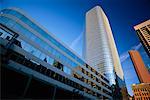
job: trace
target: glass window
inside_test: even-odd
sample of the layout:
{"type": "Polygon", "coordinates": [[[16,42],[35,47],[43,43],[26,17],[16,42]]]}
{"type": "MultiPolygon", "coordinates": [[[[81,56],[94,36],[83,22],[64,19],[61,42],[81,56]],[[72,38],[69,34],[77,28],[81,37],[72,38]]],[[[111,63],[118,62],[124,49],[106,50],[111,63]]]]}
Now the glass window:
{"type": "Polygon", "coordinates": [[[71,69],[65,66],[64,67],[64,72],[71,75],[72,71],[71,73],[71,69]]]}
{"type": "MultiPolygon", "coordinates": [[[[0,37],[3,33],[0,31],[0,37]]],[[[0,29],[1,30],[1,29],[0,29]]]]}
{"type": "Polygon", "coordinates": [[[0,16],[0,20],[1,18],[0,23],[1,23],[5,25],[9,20],[9,19],[3,16],[0,16]]]}
{"type": "Polygon", "coordinates": [[[47,57],[47,62],[51,65],[53,65],[54,61],[55,60],[49,57],[47,57]]]}
{"type": "MultiPolygon", "coordinates": [[[[53,55],[58,58],[62,60],[66,63],[73,67],[77,67],[78,65],[68,58],[55,49],[45,42],[39,38],[37,37],[32,33],[28,30],[23,27],[19,24],[15,24],[12,28],[15,28],[13,29],[21,33],[26,36],[26,37],[30,39],[36,43],[44,49],[46,50],[53,55]]],[[[27,24],[32,28],[36,30],[34,31],[37,31],[43,36],[48,39],[48,40],[54,44],[62,50],[78,61],[79,63],[84,64],[84,63],[81,59],[76,56],[62,45],[49,35],[41,29],[36,25],[33,23],[27,18],[19,13],[12,10],[11,11],[13,12],[9,12],[13,15],[19,17],[17,18],[21,18],[21,20],[27,24]],[[16,14],[16,15],[13,14],[17,13],[16,14]]],[[[23,41],[21,44],[23,44],[23,48],[27,51],[42,59],[43,60],[46,55],[44,56],[42,55],[45,55],[36,49],[27,44],[26,45],[23,41]]],[[[7,25],[11,25],[12,23],[16,23],[16,22],[7,18],[4,18],[8,20],[6,21],[10,20],[9,22],[11,23],[7,25]]]]}
{"type": "Polygon", "coordinates": [[[41,53],[41,51],[37,50],[36,51],[34,54],[35,56],[39,58],[41,53]]]}
{"type": "Polygon", "coordinates": [[[5,39],[10,40],[12,37],[12,35],[11,35],[7,32],[1,29],[0,30],[0,37],[1,37],[5,39]]]}
{"type": "Polygon", "coordinates": [[[44,60],[46,57],[47,56],[43,53],[41,53],[40,58],[42,60],[44,60]]]}

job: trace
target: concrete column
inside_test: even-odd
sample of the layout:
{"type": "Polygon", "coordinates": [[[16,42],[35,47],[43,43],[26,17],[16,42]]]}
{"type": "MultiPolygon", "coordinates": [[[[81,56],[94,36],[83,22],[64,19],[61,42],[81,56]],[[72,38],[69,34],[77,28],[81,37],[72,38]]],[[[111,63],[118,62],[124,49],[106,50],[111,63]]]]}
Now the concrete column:
{"type": "Polygon", "coordinates": [[[52,100],[55,100],[56,90],[57,90],[57,86],[54,86],[54,89],[53,96],[52,100]]]}
{"type": "Polygon", "coordinates": [[[29,78],[27,84],[23,93],[23,98],[26,94],[28,89],[32,79],[32,76],[29,76],[29,78]]]}

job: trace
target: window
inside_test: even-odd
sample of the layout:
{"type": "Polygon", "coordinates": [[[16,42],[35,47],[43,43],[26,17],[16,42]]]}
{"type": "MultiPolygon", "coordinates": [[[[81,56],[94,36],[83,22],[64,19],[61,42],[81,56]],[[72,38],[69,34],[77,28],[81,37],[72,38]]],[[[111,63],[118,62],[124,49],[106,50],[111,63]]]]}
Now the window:
{"type": "Polygon", "coordinates": [[[146,26],[144,27],[142,27],[141,30],[142,32],[146,34],[146,33],[150,34],[150,32],[146,26]]]}
{"type": "Polygon", "coordinates": [[[47,69],[46,74],[47,76],[51,76],[51,70],[49,69],[47,69]]]}
{"type": "Polygon", "coordinates": [[[71,69],[65,66],[64,65],[64,70],[62,70],[66,73],[71,75],[71,69]]]}
{"type": "Polygon", "coordinates": [[[63,64],[62,64],[59,62],[55,60],[54,61],[53,66],[63,71],[64,69],[63,68],[63,64]]]}
{"type": "Polygon", "coordinates": [[[0,36],[4,33],[0,32],[0,36]]]}
{"type": "Polygon", "coordinates": [[[12,38],[12,34],[9,33],[1,29],[0,30],[0,37],[2,37],[4,39],[10,40],[12,38]]]}

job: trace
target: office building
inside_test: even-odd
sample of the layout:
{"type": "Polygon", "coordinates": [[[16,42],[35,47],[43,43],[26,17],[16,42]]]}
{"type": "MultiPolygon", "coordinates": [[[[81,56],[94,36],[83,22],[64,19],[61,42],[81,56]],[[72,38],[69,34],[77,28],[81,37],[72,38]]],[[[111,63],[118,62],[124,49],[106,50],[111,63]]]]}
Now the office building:
{"type": "Polygon", "coordinates": [[[129,53],[133,64],[135,69],[140,82],[143,83],[150,83],[150,75],[146,67],[145,66],[145,65],[138,51],[134,50],[130,50],[129,53]]]}
{"type": "Polygon", "coordinates": [[[106,76],[107,76],[109,80],[111,85],[114,84],[116,84],[116,80],[115,82],[116,78],[118,82],[120,86],[121,86],[124,81],[124,77],[122,68],[120,62],[114,39],[113,36],[109,22],[106,15],[105,14],[101,7],[97,6],[93,8],[86,13],[86,30],[84,38],[84,45],[85,43],[84,50],[84,55],[85,59],[89,65],[90,65],[106,76]]]}
{"type": "Polygon", "coordinates": [[[134,28],[136,31],[138,38],[139,36],[140,41],[142,44],[149,57],[150,57],[150,20],[148,20],[144,22],[135,26],[134,27],[134,28]]]}
{"type": "Polygon", "coordinates": [[[150,100],[150,83],[143,83],[139,84],[133,84],[132,87],[133,92],[134,96],[134,100],[150,100]]]}
{"type": "Polygon", "coordinates": [[[27,99],[54,99],[52,100],[59,99],[112,99],[111,92],[112,94],[111,88],[109,84],[108,78],[102,74],[96,69],[92,67],[87,64],[69,48],[52,34],[50,33],[44,28],[27,15],[17,8],[7,8],[9,9],[4,9],[0,11],[0,45],[1,53],[0,51],[2,70],[1,68],[2,76],[1,80],[2,82],[2,98],[7,99],[27,99]]]}
{"type": "Polygon", "coordinates": [[[146,68],[148,69],[148,70],[150,74],[150,59],[145,50],[142,45],[138,50],[138,51],[140,54],[144,63],[146,68]]]}

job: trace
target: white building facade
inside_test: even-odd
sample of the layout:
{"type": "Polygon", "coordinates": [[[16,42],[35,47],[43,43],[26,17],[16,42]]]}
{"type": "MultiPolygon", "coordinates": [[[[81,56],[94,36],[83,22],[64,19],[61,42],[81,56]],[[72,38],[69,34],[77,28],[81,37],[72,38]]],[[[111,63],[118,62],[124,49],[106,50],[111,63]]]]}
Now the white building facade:
{"type": "Polygon", "coordinates": [[[107,76],[109,80],[111,85],[116,83],[115,81],[116,77],[122,80],[124,80],[123,72],[122,69],[119,58],[115,43],[113,36],[108,19],[101,7],[97,6],[93,8],[86,13],[86,30],[84,38],[85,45],[84,50],[85,51],[84,54],[85,59],[89,65],[93,66],[94,67],[101,73],[107,76]],[[115,74],[116,72],[116,76],[115,74]]]}

